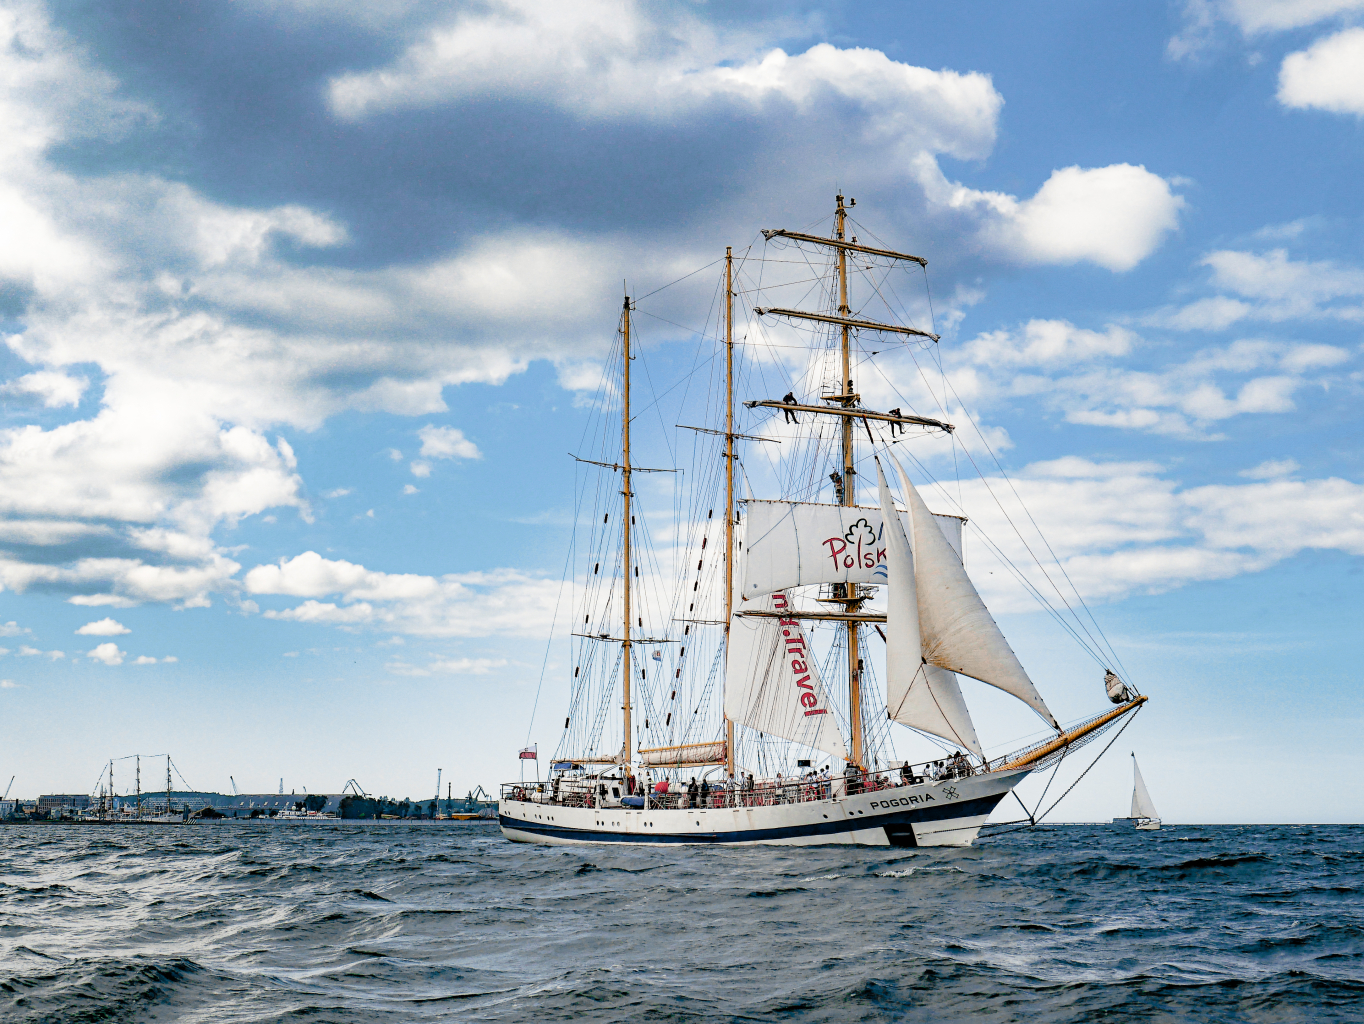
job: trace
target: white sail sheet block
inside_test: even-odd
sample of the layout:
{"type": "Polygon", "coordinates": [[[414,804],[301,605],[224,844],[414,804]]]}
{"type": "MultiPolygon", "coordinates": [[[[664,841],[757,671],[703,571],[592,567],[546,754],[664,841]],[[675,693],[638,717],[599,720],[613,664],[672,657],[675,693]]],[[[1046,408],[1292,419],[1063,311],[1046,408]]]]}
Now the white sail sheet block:
{"type": "Polygon", "coordinates": [[[1024,701],[1060,732],[1060,727],[979,596],[962,563],[934,523],[931,514],[898,461],[891,454],[899,476],[906,506],[910,512],[924,658],[931,664],[988,683],[1024,701]]]}
{"type": "MultiPolygon", "coordinates": [[[[738,597],[747,600],[800,586],[833,583],[883,583],[886,552],[882,542],[884,517],[881,508],[749,499],[747,503],[745,542],[739,566],[738,597]]],[[[954,515],[933,516],[960,561],[962,554],[962,519],[954,515]]]]}
{"type": "Polygon", "coordinates": [[[1136,818],[1158,819],[1159,817],[1146,787],[1134,754],[1133,754],[1134,780],[1134,788],[1130,816],[1136,818]]]}
{"type": "Polygon", "coordinates": [[[885,530],[887,606],[886,639],[886,676],[887,710],[892,720],[957,744],[979,756],[983,754],[955,675],[925,662],[922,647],[913,553],[900,516],[895,512],[888,487],[878,461],[877,470],[883,521],[891,525],[885,530]]]}
{"type": "MultiPolygon", "coordinates": [[[[726,655],[725,714],[731,720],[765,734],[780,737],[846,760],[847,751],[814,657],[798,619],[737,615],[732,618],[726,655]]],[[[759,610],[786,611],[789,606],[786,594],[778,593],[756,603],[759,610]]]]}

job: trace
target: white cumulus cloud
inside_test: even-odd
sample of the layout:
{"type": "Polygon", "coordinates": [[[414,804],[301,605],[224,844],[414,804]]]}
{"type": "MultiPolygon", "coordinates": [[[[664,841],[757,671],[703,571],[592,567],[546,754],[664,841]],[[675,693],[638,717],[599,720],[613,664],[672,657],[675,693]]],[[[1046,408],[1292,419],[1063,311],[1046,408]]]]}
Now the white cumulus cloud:
{"type": "Polygon", "coordinates": [[[44,406],[50,408],[78,405],[88,383],[85,379],[69,376],[65,372],[45,370],[30,373],[0,385],[0,394],[17,395],[32,395],[41,399],[44,406]]]}
{"type": "Polygon", "coordinates": [[[1240,471],[1240,476],[1252,479],[1275,479],[1293,474],[1301,468],[1296,460],[1290,458],[1279,460],[1267,460],[1252,468],[1240,471]]]}
{"type": "Polygon", "coordinates": [[[1329,385],[1330,375],[1352,359],[1350,350],[1325,344],[1284,342],[1250,338],[1200,350],[1157,370],[1130,369],[1120,358],[1145,348],[1145,341],[1132,331],[1111,325],[1103,331],[1084,330],[1066,321],[1031,321],[1017,328],[983,333],[962,346],[952,358],[955,387],[979,401],[1009,396],[1024,397],[1061,413],[1069,422],[1193,438],[1208,437],[1209,426],[1238,415],[1286,413],[1296,408],[1296,394],[1306,387],[1329,385]]]}
{"type": "Polygon", "coordinates": [[[1143,323],[1182,330],[1222,330],[1243,320],[1277,323],[1294,320],[1332,320],[1364,323],[1364,269],[1331,260],[1302,260],[1292,258],[1286,249],[1278,248],[1262,252],[1228,249],[1209,252],[1198,263],[1210,270],[1210,286],[1229,293],[1198,299],[1180,307],[1165,307],[1143,318],[1143,323]]]}
{"type": "MultiPolygon", "coordinates": [[[[1364,484],[1338,479],[1292,480],[1280,477],[1251,483],[1183,487],[1154,463],[1100,463],[1072,457],[1030,465],[1014,477],[1012,485],[1046,536],[1069,577],[1087,600],[1117,599],[1133,593],[1154,593],[1193,583],[1259,571],[1309,548],[1364,555],[1364,484]]],[[[981,530],[1040,590],[1055,597],[1053,591],[996,502],[996,495],[1007,495],[1006,505],[1036,549],[1041,548],[1020,510],[1014,507],[1011,486],[1000,478],[961,484],[962,502],[972,520],[968,530],[981,530]]],[[[968,569],[993,609],[1023,611],[1037,606],[979,537],[968,541],[968,569]]],[[[932,508],[955,509],[957,484],[945,489],[929,488],[932,508]]],[[[1063,589],[1067,586],[1054,563],[1046,569],[1063,589]]]]}
{"type": "Polygon", "coordinates": [[[1364,28],[1351,28],[1319,40],[1306,50],[1294,52],[1285,57],[1280,70],[1278,98],[1284,106],[1302,109],[1312,108],[1337,113],[1364,115],[1364,28]]]}
{"type": "Polygon", "coordinates": [[[100,620],[87,623],[75,631],[78,635],[112,636],[127,634],[132,631],[109,616],[100,620]]]}
{"type": "Polygon", "coordinates": [[[1306,27],[1364,10],[1364,0],[1184,0],[1184,27],[1167,43],[1167,54],[1174,59],[1194,57],[1211,46],[1218,34],[1219,25],[1227,25],[1238,31],[1244,39],[1306,27]]]}
{"type": "Polygon", "coordinates": [[[1002,252],[1023,263],[1070,264],[1087,261],[1117,272],[1130,270],[1154,251],[1166,235],[1176,229],[1184,200],[1172,191],[1170,182],[1140,166],[1121,164],[1095,168],[1070,167],[1056,170],[1032,198],[1021,200],[1009,194],[977,190],[947,180],[935,161],[923,158],[917,162],[919,181],[932,201],[951,209],[975,213],[981,220],[979,234],[1002,252]]]}
{"type": "Polygon", "coordinates": [[[433,577],[413,574],[390,574],[345,561],[327,559],[310,550],[291,559],[250,569],[243,581],[250,594],[304,597],[309,599],[290,608],[266,610],[265,617],[293,621],[350,626],[370,625],[388,632],[430,636],[537,635],[548,628],[560,585],[555,581],[508,569],[433,577]],[[340,602],[316,598],[336,596],[340,602]]]}
{"type": "Polygon", "coordinates": [[[108,666],[116,666],[122,664],[126,655],[114,642],[105,642],[87,652],[87,657],[99,661],[108,666]]]}
{"type": "Polygon", "coordinates": [[[1084,362],[1103,357],[1116,357],[1129,354],[1137,338],[1133,332],[1111,324],[1101,332],[1079,328],[1067,321],[1034,319],[1028,322],[1018,331],[1000,330],[981,334],[967,344],[963,349],[969,361],[992,366],[1043,366],[1084,362]]]}
{"type": "Polygon", "coordinates": [[[420,454],[424,458],[447,459],[480,459],[482,455],[476,445],[465,437],[462,431],[453,427],[427,424],[417,432],[421,442],[420,454]]]}

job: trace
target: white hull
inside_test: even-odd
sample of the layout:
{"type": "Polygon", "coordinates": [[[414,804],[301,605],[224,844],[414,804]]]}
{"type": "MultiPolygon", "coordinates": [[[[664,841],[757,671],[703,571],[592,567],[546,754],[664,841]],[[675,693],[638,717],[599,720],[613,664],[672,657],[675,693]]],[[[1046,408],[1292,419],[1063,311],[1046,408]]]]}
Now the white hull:
{"type": "Polygon", "coordinates": [[[1157,818],[1132,818],[1116,818],[1111,822],[1115,825],[1131,827],[1137,830],[1159,830],[1162,826],[1161,820],[1157,818]]]}
{"type": "Polygon", "coordinates": [[[638,810],[624,807],[580,808],[506,799],[499,804],[499,819],[504,835],[511,841],[556,844],[597,843],[656,844],[767,845],[970,846],[996,806],[1029,772],[1028,768],[804,802],[757,806],[638,810]]]}

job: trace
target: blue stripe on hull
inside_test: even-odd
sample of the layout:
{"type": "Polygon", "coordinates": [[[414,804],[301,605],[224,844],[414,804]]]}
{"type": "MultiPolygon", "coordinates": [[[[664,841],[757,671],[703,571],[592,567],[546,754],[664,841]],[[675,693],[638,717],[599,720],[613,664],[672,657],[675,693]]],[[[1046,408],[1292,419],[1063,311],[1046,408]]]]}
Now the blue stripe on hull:
{"type": "MultiPolygon", "coordinates": [[[[854,818],[775,828],[687,834],[605,832],[592,829],[580,829],[518,819],[505,814],[498,816],[502,827],[549,838],[601,842],[646,843],[661,844],[736,843],[835,835],[877,827],[900,826],[939,820],[988,816],[1007,793],[917,810],[901,810],[879,815],[860,815],[854,818]]],[[[658,811],[662,814],[676,813],[671,811],[658,811]]]]}

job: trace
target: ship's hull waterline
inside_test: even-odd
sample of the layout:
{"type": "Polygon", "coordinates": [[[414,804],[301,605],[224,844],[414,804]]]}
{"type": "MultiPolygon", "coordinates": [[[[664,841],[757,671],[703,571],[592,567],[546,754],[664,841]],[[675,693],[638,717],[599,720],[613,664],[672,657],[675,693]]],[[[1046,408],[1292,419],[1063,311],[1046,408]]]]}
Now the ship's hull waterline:
{"type": "Polygon", "coordinates": [[[510,841],[553,844],[636,844],[962,846],[970,846],[996,806],[1029,772],[1029,768],[808,801],[773,805],[682,809],[583,808],[504,799],[498,808],[502,832],[510,841]]]}

